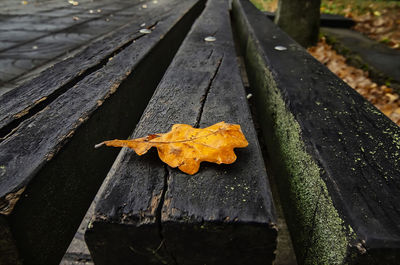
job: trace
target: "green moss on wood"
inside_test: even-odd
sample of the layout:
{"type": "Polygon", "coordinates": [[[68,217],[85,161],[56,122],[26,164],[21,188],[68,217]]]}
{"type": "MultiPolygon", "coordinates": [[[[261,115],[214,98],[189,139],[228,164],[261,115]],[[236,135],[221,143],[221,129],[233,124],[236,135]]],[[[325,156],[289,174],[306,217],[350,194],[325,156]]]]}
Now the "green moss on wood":
{"type": "Polygon", "coordinates": [[[351,228],[346,226],[334,206],[326,185],[321,177],[322,171],[307,151],[301,135],[301,129],[293,114],[289,112],[280,91],[277,87],[271,73],[266,67],[263,59],[259,53],[253,40],[249,37],[246,52],[246,61],[252,87],[256,90],[257,108],[263,120],[260,121],[272,160],[278,179],[278,183],[281,187],[281,191],[291,232],[299,262],[306,264],[342,264],[346,262],[350,241],[354,234],[351,228]]]}

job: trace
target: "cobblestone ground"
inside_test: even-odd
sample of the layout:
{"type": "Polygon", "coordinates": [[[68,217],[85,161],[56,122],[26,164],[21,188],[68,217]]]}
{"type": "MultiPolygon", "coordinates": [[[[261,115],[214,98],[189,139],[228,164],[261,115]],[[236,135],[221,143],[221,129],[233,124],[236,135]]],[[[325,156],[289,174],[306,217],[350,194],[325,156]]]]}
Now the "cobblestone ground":
{"type": "Polygon", "coordinates": [[[11,0],[1,0],[0,7],[0,95],[3,94],[35,76],[39,73],[57,62],[67,58],[86,46],[94,40],[109,33],[125,24],[131,18],[133,9],[137,8],[131,0],[79,0],[75,1],[69,0],[31,0],[27,1],[11,0]]]}

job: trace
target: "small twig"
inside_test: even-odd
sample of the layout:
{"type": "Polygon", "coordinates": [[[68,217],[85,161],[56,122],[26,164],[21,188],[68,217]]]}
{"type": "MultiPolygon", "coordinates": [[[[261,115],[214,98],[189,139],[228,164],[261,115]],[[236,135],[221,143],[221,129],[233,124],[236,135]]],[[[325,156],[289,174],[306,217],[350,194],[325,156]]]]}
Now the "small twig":
{"type": "Polygon", "coordinates": [[[98,148],[104,145],[105,144],[103,141],[102,143],[97,144],[93,147],[95,148],[98,148]]]}

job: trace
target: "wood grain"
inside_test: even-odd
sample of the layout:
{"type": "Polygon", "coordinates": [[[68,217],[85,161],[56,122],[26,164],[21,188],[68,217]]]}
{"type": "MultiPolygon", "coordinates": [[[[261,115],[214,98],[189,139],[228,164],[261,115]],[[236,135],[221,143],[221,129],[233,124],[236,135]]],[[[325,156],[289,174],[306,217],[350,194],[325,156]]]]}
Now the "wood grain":
{"type": "Polygon", "coordinates": [[[187,175],[163,165],[154,153],[139,157],[129,150],[122,150],[107,188],[100,197],[93,219],[86,233],[86,241],[96,264],[106,264],[116,260],[121,264],[157,264],[162,263],[175,264],[245,264],[251,260],[251,264],[263,264],[272,262],[276,241],[275,214],[266,173],[253,124],[248,108],[242,82],[239,73],[229,19],[229,1],[208,1],[207,6],[192,28],[163,78],[133,134],[132,138],[169,130],[173,123],[184,123],[203,128],[219,121],[241,124],[244,133],[250,144],[248,148],[237,150],[238,160],[232,165],[214,165],[202,163],[199,172],[192,176],[187,175]],[[215,36],[216,42],[207,42],[203,39],[208,36],[215,36]]]}
{"type": "MultiPolygon", "coordinates": [[[[59,96],[42,110],[32,117],[22,122],[15,132],[0,143],[1,152],[0,157],[0,202],[1,214],[5,216],[22,257],[29,264],[51,264],[59,262],[100,185],[116,156],[119,151],[93,150],[94,144],[106,138],[114,136],[127,137],[134,127],[154,90],[191,25],[198,11],[195,1],[178,2],[174,1],[160,5],[161,11],[157,17],[151,16],[145,20],[148,25],[154,25],[151,34],[143,35],[125,47],[101,68],[86,76],[67,91],[59,96]]],[[[137,23],[143,23],[143,17],[139,17],[137,23]]]]}
{"type": "MultiPolygon", "coordinates": [[[[28,118],[41,110],[57,97],[65,92],[88,75],[98,70],[106,64],[110,58],[119,52],[136,39],[144,35],[139,32],[143,23],[148,27],[157,22],[157,19],[174,6],[177,5],[177,1],[162,1],[157,5],[149,5],[149,8],[140,11],[138,6],[144,3],[138,1],[133,3],[133,7],[137,8],[135,19],[126,24],[111,34],[95,42],[78,54],[61,62],[46,70],[36,78],[5,94],[0,97],[0,127],[1,137],[5,136],[22,121],[23,121],[28,114],[28,118]]],[[[40,54],[44,52],[34,50],[40,54]]]]}
{"type": "Polygon", "coordinates": [[[313,58],[246,0],[235,0],[233,7],[234,20],[240,36],[242,47],[245,53],[247,70],[251,86],[256,90],[257,107],[267,146],[277,178],[287,220],[297,255],[297,261],[302,264],[395,264],[399,261],[400,235],[400,210],[398,202],[400,198],[400,128],[346,84],[313,58]],[[282,45],[286,50],[275,48],[282,45]]]}

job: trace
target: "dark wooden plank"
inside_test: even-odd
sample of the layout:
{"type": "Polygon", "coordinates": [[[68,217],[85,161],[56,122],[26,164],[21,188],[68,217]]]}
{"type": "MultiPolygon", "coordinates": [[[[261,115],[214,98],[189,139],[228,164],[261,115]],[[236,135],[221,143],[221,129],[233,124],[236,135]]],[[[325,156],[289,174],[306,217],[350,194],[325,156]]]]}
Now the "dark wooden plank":
{"type": "MultiPolygon", "coordinates": [[[[275,213],[265,168],[239,71],[230,24],[230,18],[227,2],[210,1],[208,8],[181,50],[178,58],[162,84],[166,87],[176,87],[181,84],[180,76],[174,73],[183,73],[185,65],[194,65],[190,61],[199,60],[200,65],[205,62],[214,67],[201,112],[196,121],[200,127],[206,127],[221,121],[240,124],[250,144],[246,149],[236,149],[238,159],[233,165],[223,166],[207,164],[202,165],[200,173],[193,176],[186,175],[177,170],[169,170],[168,182],[161,218],[162,233],[169,250],[179,264],[265,264],[272,263],[276,244],[275,213]],[[211,35],[216,36],[216,42],[203,48],[199,41],[200,37],[211,35]],[[215,61],[210,64],[209,58],[199,58],[192,52],[200,50],[211,53],[215,61]]],[[[189,82],[191,86],[196,87],[196,83],[189,82]]],[[[193,75],[186,70],[186,76],[193,75]]]]}
{"type": "Polygon", "coordinates": [[[247,264],[264,264],[272,262],[276,241],[275,214],[266,173],[239,73],[229,20],[229,1],[219,1],[213,0],[208,2],[206,7],[182,45],[155,93],[132,136],[136,138],[150,133],[168,131],[173,123],[184,123],[203,127],[222,121],[240,124],[250,144],[248,148],[237,150],[238,160],[232,165],[219,166],[203,163],[198,173],[192,176],[187,175],[163,165],[154,153],[139,157],[129,150],[123,150],[119,160],[114,165],[115,170],[112,174],[109,184],[100,198],[92,221],[86,233],[86,241],[96,264],[108,264],[113,261],[122,264],[156,264],[160,263],[183,264],[247,264]],[[203,41],[206,36],[215,36],[216,42],[203,41]]]}
{"type": "MultiPolygon", "coordinates": [[[[40,75],[32,80],[14,89],[0,97],[0,137],[4,137],[19,125],[20,122],[36,113],[42,109],[54,99],[72,87],[86,76],[91,73],[95,72],[106,64],[111,57],[121,49],[143,35],[139,30],[144,27],[139,25],[145,23],[147,27],[158,21],[150,18],[156,18],[166,11],[171,3],[164,1],[160,1],[157,5],[151,4],[147,1],[136,1],[131,4],[137,10],[134,17],[131,21],[114,32],[97,41],[76,55],[61,62],[46,70],[40,75]],[[147,3],[149,7],[146,9],[139,10],[140,6],[147,3]]],[[[132,15],[134,11],[130,8],[132,15]]]]}
{"type": "Polygon", "coordinates": [[[154,24],[158,21],[150,34],[144,35],[125,47],[100,69],[87,76],[55,100],[39,113],[22,123],[15,132],[0,143],[0,213],[6,220],[23,259],[29,264],[51,264],[59,262],[97,190],[117,155],[118,150],[93,150],[93,145],[103,139],[118,136],[124,138],[131,132],[157,85],[194,20],[201,10],[201,3],[197,1],[170,1],[159,6],[164,11],[156,17],[152,15],[144,21],[154,24]]]}
{"type": "Polygon", "coordinates": [[[251,86],[256,90],[257,107],[269,153],[273,163],[285,208],[285,213],[294,244],[298,262],[302,264],[395,264],[399,262],[400,234],[400,210],[398,202],[400,198],[400,129],[379,111],[312,57],[270,21],[249,2],[244,0],[234,0],[233,16],[245,53],[247,70],[251,86]],[[279,45],[288,49],[277,49],[279,45]]]}
{"type": "MultiPolygon", "coordinates": [[[[2,64],[7,64],[8,60],[13,63],[10,66],[5,68],[1,66],[2,70],[0,74],[0,95],[5,93],[21,84],[28,74],[31,76],[36,72],[35,76],[41,71],[61,60],[82,46],[88,41],[117,29],[122,25],[127,23],[128,17],[125,17],[125,21],[116,18],[108,6],[112,5],[115,11],[128,9],[133,6],[136,12],[138,1],[127,1],[118,4],[111,1],[107,3],[97,3],[100,12],[88,12],[90,8],[86,7],[86,10],[81,10],[82,5],[85,6],[85,3],[79,3],[81,7],[70,5],[66,3],[64,8],[48,6],[45,11],[35,3],[35,5],[19,5],[21,9],[28,13],[21,14],[19,21],[12,17],[3,21],[0,27],[0,35],[4,35],[8,40],[17,41],[14,45],[4,47],[0,52],[2,64]],[[52,43],[54,36],[61,36],[66,33],[78,33],[81,29],[91,27],[89,34],[73,34],[71,39],[79,35],[79,43],[71,43],[69,38],[64,41],[58,41],[56,46],[49,45],[49,39],[52,43]],[[46,64],[42,61],[37,60],[38,57],[45,60],[46,64]],[[103,25],[96,27],[92,26],[100,23],[103,25]],[[18,36],[14,36],[13,32],[20,36],[18,43],[18,36]],[[35,36],[35,32],[41,34],[35,36]],[[18,67],[23,64],[23,68],[18,67]]],[[[9,9],[9,3],[4,3],[2,6],[3,11],[13,13],[9,9]]]]}

